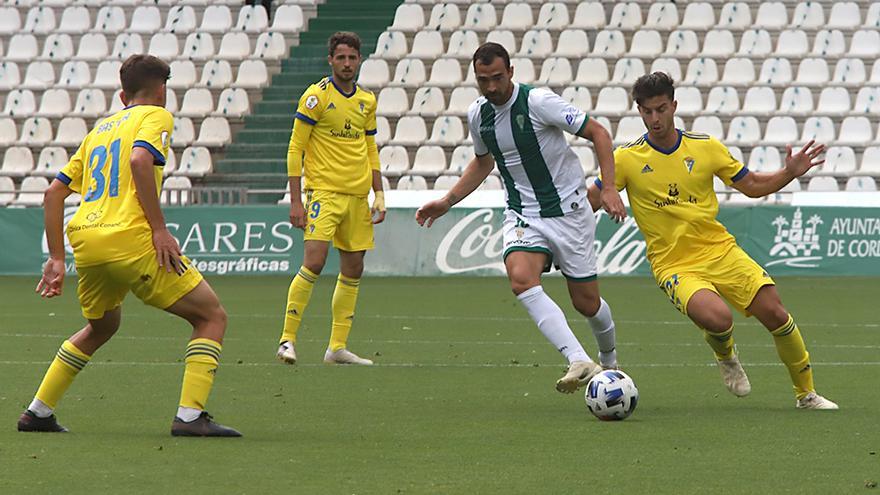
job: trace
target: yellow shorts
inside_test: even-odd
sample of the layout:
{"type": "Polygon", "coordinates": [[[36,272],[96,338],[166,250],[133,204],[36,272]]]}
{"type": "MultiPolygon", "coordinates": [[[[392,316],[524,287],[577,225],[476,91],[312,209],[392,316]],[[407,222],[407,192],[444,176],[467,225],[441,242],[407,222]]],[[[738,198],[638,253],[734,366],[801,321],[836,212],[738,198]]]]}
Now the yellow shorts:
{"type": "Polygon", "coordinates": [[[730,303],[733,307],[746,316],[752,316],[746,309],[751,304],[759,289],[767,285],[775,285],[775,283],[766,271],[738,246],[734,246],[727,254],[714,261],[677,270],[668,270],[655,273],[655,278],[661,288],[680,312],[687,315],[687,305],[693,294],[702,289],[707,289],[720,295],[730,303]]]}
{"type": "Polygon", "coordinates": [[[88,319],[99,319],[107,312],[120,306],[130,290],[146,304],[162,309],[168,308],[196,287],[203,279],[201,273],[193,266],[188,258],[182,257],[186,269],[182,275],[173,271],[169,273],[158,265],[155,250],[139,258],[128,259],[103,264],[76,268],[79,275],[78,295],[82,309],[83,316],[88,319]]]}
{"type": "Polygon", "coordinates": [[[305,240],[333,241],[333,246],[340,250],[354,252],[373,249],[374,245],[373,227],[370,207],[366,197],[354,196],[336,192],[314,190],[307,192],[305,240]]]}

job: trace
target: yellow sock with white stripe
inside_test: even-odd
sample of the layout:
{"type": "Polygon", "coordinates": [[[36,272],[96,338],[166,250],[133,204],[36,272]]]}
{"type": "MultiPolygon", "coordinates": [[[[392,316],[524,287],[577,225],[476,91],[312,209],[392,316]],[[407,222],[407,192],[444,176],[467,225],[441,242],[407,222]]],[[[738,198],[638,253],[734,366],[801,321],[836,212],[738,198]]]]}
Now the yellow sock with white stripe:
{"type": "Polygon", "coordinates": [[[197,338],[189,341],[185,355],[185,369],[179,407],[200,410],[204,410],[210,392],[217,369],[222,348],[221,344],[213,340],[204,338],[197,338]]]}
{"type": "Polygon", "coordinates": [[[717,360],[727,360],[733,358],[735,350],[734,341],[732,336],[733,328],[733,324],[729,329],[721,333],[711,333],[703,329],[705,340],[713,350],[714,353],[717,360]]]}
{"type": "Polygon", "coordinates": [[[332,314],[333,318],[330,345],[329,347],[332,352],[346,347],[347,339],[351,329],[359,288],[359,283],[360,279],[350,278],[343,275],[339,274],[333,296],[332,303],[332,314]]]}
{"type": "Polygon", "coordinates": [[[57,404],[77,375],[89,361],[91,357],[80,350],[67,339],[62,344],[39,386],[33,405],[37,409],[43,409],[42,411],[29,408],[39,416],[44,417],[51,415],[57,404]],[[39,406],[48,406],[48,410],[39,406]],[[43,404],[34,404],[38,401],[43,404]]]}
{"type": "Polygon", "coordinates": [[[799,329],[790,314],[789,319],[785,324],[771,332],[779,357],[788,369],[793,384],[794,392],[799,400],[814,391],[812,371],[808,352],[799,329]]]}
{"type": "Polygon", "coordinates": [[[283,331],[280,342],[295,342],[298,329],[299,329],[304,311],[309,302],[314,285],[318,278],[318,275],[313,273],[307,268],[303,266],[299,271],[290,284],[283,331]]]}

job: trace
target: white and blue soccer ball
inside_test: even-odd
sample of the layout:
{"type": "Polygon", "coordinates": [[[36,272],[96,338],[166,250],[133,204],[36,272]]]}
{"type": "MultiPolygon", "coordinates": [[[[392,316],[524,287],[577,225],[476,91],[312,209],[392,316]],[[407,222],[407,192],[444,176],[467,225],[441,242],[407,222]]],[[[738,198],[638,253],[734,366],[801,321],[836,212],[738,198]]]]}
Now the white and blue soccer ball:
{"type": "Polygon", "coordinates": [[[639,394],[636,385],[630,376],[620,370],[604,370],[593,377],[589,382],[586,389],[585,398],[587,407],[591,413],[601,420],[609,421],[622,420],[630,416],[637,406],[639,394]]]}

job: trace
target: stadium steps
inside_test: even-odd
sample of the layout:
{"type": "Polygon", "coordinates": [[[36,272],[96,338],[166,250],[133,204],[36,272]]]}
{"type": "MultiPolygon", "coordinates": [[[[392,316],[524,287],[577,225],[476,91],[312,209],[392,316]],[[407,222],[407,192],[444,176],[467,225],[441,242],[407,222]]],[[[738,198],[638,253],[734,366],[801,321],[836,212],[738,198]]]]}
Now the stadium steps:
{"type": "MultiPolygon", "coordinates": [[[[214,173],[205,178],[205,185],[220,187],[243,187],[251,189],[283,189],[287,187],[286,158],[292,123],[298,99],[308,86],[330,74],[327,59],[327,40],[335,31],[356,31],[362,39],[361,51],[366,59],[374,50],[379,35],[392,23],[395,12],[402,0],[329,0],[318,6],[317,16],[309,21],[308,30],[300,35],[299,45],[291,48],[290,57],[281,63],[281,72],[273,76],[271,84],[262,91],[262,100],[254,106],[253,112],[244,119],[244,125],[227,148],[224,157],[215,164],[214,173]]],[[[279,193],[257,195],[249,201],[257,203],[275,202],[284,195],[279,193]]]]}

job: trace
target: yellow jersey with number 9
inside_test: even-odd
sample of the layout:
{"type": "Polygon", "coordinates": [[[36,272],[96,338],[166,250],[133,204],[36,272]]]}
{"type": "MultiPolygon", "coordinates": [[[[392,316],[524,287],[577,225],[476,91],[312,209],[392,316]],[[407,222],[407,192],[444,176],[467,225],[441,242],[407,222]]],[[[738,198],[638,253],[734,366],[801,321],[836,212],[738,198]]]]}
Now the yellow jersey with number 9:
{"type": "Polygon", "coordinates": [[[139,201],[131,173],[130,159],[133,148],[140,147],[150,151],[154,160],[154,174],[157,190],[161,187],[162,173],[169,147],[174,118],[165,108],[148,105],[136,105],[124,109],[102,121],[86,136],[76,153],[55,178],[83,196],[79,208],[68,224],[67,233],[77,266],[91,266],[141,256],[152,247],[152,232],[139,201]]]}

